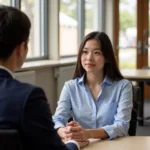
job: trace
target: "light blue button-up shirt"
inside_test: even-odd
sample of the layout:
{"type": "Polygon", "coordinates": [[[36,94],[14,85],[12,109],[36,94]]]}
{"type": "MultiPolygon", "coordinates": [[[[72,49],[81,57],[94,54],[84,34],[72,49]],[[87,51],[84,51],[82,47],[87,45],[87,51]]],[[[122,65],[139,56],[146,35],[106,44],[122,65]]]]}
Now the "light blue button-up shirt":
{"type": "Polygon", "coordinates": [[[102,128],[106,131],[109,136],[110,139],[121,136],[127,136],[128,134],[129,124],[131,117],[131,112],[133,105],[133,100],[132,85],[128,80],[124,79],[123,79],[119,81],[113,81],[109,78],[106,76],[101,85],[101,91],[99,94],[98,99],[94,100],[91,93],[89,89],[84,83],[84,74],[82,77],[71,80],[66,82],[62,90],[56,111],[53,117],[53,120],[55,124],[55,128],[64,127],[68,121],[69,118],[72,113],[74,120],[80,123],[83,128],[87,129],[98,128],[102,128]]]}

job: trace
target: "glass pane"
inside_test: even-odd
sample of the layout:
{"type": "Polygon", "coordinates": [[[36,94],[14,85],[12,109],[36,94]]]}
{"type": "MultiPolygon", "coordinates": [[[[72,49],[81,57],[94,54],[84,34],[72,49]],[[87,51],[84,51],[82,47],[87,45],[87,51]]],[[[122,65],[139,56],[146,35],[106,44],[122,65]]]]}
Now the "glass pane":
{"type": "Polygon", "coordinates": [[[28,58],[39,57],[44,55],[44,52],[41,52],[40,45],[40,0],[22,0],[21,3],[21,10],[25,12],[28,16],[30,19],[32,25],[30,33],[29,42],[29,50],[27,58],[28,56],[28,58]]]}
{"type": "Polygon", "coordinates": [[[98,30],[98,9],[97,11],[98,7],[97,8],[98,4],[98,1],[96,0],[85,0],[85,35],[86,35],[91,32],[94,31],[98,30]]]}
{"type": "Polygon", "coordinates": [[[136,0],[120,0],[119,7],[119,18],[120,22],[119,23],[120,27],[119,32],[119,67],[122,69],[126,68],[130,69],[131,68],[136,68],[136,52],[137,54],[136,50],[137,32],[137,26],[136,22],[137,18],[137,12],[136,14],[137,9],[137,5],[136,0]]]}
{"type": "Polygon", "coordinates": [[[60,4],[59,21],[59,25],[60,31],[59,29],[60,34],[59,35],[60,45],[59,50],[60,48],[60,56],[75,55],[77,54],[78,46],[78,39],[77,30],[78,26],[77,17],[77,0],[60,0],[60,4]]]}
{"type": "Polygon", "coordinates": [[[10,5],[10,0],[0,0],[0,4],[6,5],[10,5]]]}

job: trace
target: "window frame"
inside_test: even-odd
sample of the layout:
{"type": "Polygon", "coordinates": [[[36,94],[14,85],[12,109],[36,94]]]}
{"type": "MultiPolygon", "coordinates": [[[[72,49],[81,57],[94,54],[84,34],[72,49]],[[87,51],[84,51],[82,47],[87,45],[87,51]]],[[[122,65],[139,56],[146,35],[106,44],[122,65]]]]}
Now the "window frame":
{"type": "MultiPolygon", "coordinates": [[[[85,0],[77,0],[77,13],[78,29],[77,27],[78,33],[77,39],[78,41],[78,48],[81,42],[84,38],[85,24],[85,0]]],[[[99,31],[105,31],[105,17],[104,19],[105,15],[105,0],[97,0],[98,6],[98,19],[97,17],[98,21],[98,23],[97,21],[99,31]]],[[[60,56],[60,58],[66,58],[75,57],[78,55],[62,55],[64,56],[60,56]]],[[[59,9],[58,11],[60,11],[59,9]]]]}
{"type": "MultiPolygon", "coordinates": [[[[37,57],[27,58],[26,61],[30,61],[43,60],[48,59],[48,31],[47,33],[48,29],[48,0],[42,0],[42,1],[40,0],[39,2],[40,4],[39,12],[40,32],[40,56],[37,57]],[[42,57],[42,53],[44,53],[43,55],[42,57]]],[[[11,6],[21,9],[21,0],[10,0],[10,6],[11,6]]]]}
{"type": "MultiPolygon", "coordinates": [[[[57,22],[59,18],[60,17],[55,15],[59,15],[60,7],[60,0],[54,0],[57,2],[55,2],[52,0],[43,0],[39,2],[40,4],[40,10],[39,14],[40,20],[40,56],[43,52],[43,56],[28,58],[26,59],[27,63],[28,61],[45,60],[58,60],[64,58],[68,58],[75,57],[78,55],[66,55],[60,56],[60,52],[59,46],[56,45],[57,44],[59,45],[59,23],[58,26],[56,26],[55,23],[57,24],[57,22]],[[53,13],[55,14],[50,14],[54,12],[50,9],[55,6],[56,3],[58,5],[56,9],[57,9],[58,12],[53,13]],[[52,37],[51,33],[55,33],[56,36],[53,40],[52,37]],[[54,47],[57,50],[53,51],[54,47]],[[54,15],[54,17],[53,18],[50,16],[54,15]],[[51,17],[54,20],[50,20],[51,17]],[[53,28],[56,31],[52,31],[53,28]],[[56,27],[55,27],[51,27],[55,25],[56,27]],[[57,21],[54,21],[55,18],[57,21]],[[54,6],[49,6],[52,5],[54,6]]],[[[78,43],[78,48],[80,44],[84,37],[85,25],[85,0],[77,0],[77,18],[78,24],[77,31],[78,29],[77,38],[78,43]]],[[[97,17],[98,23],[98,29],[101,31],[105,31],[105,0],[97,0],[98,6],[98,19],[97,17]]],[[[10,0],[10,5],[18,8],[21,9],[21,0],[10,0]]]]}

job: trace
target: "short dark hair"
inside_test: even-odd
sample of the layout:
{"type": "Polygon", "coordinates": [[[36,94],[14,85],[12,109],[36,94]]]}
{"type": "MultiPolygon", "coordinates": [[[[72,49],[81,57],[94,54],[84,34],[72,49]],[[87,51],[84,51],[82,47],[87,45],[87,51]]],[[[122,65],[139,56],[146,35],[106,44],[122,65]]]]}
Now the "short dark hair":
{"type": "Polygon", "coordinates": [[[26,14],[24,13],[20,10],[14,7],[2,5],[0,5],[0,58],[1,60],[5,60],[9,58],[11,55],[13,51],[17,45],[23,42],[25,42],[26,45],[29,37],[31,25],[30,21],[26,14]]]}
{"type": "Polygon", "coordinates": [[[75,70],[73,77],[74,80],[77,77],[81,77],[85,72],[84,68],[82,67],[81,60],[82,52],[85,45],[88,40],[94,39],[98,41],[100,45],[101,49],[102,52],[105,59],[104,71],[104,75],[107,75],[110,79],[114,80],[118,80],[123,79],[123,77],[120,72],[116,62],[114,53],[112,45],[110,40],[108,36],[103,32],[94,31],[85,36],[85,37],[81,43],[78,54],[77,62],[75,70]]]}

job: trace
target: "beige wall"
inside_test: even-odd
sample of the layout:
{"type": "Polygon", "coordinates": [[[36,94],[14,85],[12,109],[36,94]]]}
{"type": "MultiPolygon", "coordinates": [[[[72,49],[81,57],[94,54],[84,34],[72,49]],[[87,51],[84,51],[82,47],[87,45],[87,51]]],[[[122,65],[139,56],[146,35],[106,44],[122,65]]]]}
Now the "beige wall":
{"type": "Polygon", "coordinates": [[[60,93],[65,81],[69,80],[72,78],[74,70],[74,65],[72,64],[68,65],[66,65],[54,67],[50,66],[49,67],[47,66],[34,69],[28,69],[27,71],[23,71],[21,72],[15,73],[15,78],[23,82],[28,82],[26,83],[34,84],[42,88],[47,96],[48,102],[50,105],[50,106],[52,113],[54,113],[57,105],[57,102],[59,98],[60,93]],[[31,78],[32,72],[36,73],[35,74],[35,80],[32,76],[31,78]]]}

